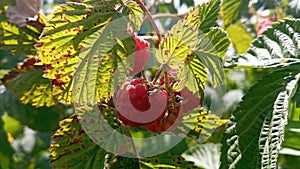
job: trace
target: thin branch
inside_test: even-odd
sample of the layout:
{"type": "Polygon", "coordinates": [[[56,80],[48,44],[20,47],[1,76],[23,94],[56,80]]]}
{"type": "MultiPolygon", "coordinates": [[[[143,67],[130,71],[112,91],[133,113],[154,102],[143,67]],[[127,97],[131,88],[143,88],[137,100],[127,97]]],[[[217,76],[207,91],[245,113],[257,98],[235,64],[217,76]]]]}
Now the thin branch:
{"type": "Polygon", "coordinates": [[[136,1],[141,7],[144,12],[145,12],[149,19],[158,37],[159,41],[162,41],[162,36],[159,31],[158,27],[155,22],[153,18],[152,17],[151,13],[150,12],[147,8],[142,1],[143,0],[136,0],[136,1]]]}
{"type": "MultiPolygon", "coordinates": [[[[156,14],[152,15],[153,20],[154,19],[161,18],[168,18],[166,17],[171,18],[179,18],[183,19],[187,14],[188,13],[180,14],[173,14],[167,13],[164,13],[160,14],[156,14]]],[[[145,17],[144,21],[148,20],[148,17],[145,17]]]]}
{"type": "Polygon", "coordinates": [[[162,71],[162,65],[156,73],[152,82],[153,85],[155,85],[157,81],[158,80],[160,75],[162,71]]]}

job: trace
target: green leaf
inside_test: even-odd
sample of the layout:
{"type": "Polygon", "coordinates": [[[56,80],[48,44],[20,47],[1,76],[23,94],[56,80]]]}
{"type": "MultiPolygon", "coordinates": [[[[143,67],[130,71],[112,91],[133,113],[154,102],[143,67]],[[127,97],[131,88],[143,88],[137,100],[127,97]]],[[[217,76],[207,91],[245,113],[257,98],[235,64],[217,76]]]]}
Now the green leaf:
{"type": "Polygon", "coordinates": [[[197,168],[199,167],[195,166],[193,162],[189,161],[187,161],[182,157],[178,155],[172,155],[169,153],[165,153],[159,155],[147,158],[143,158],[141,161],[141,167],[146,169],[159,168],[173,169],[178,168],[197,168]]]}
{"type": "Polygon", "coordinates": [[[119,168],[125,169],[129,169],[136,168],[136,169],[140,168],[140,160],[137,158],[130,158],[121,156],[117,156],[116,158],[111,160],[110,164],[112,164],[108,167],[111,169],[121,169],[119,168]]]}
{"type": "Polygon", "coordinates": [[[22,132],[23,134],[24,127],[20,122],[10,116],[6,114],[7,115],[2,116],[2,119],[4,123],[4,128],[7,133],[12,134],[10,135],[14,138],[17,138],[22,132]]]}
{"type": "Polygon", "coordinates": [[[7,50],[13,53],[27,55],[31,57],[34,57],[36,50],[34,49],[34,45],[38,40],[39,34],[40,36],[40,31],[34,27],[29,25],[26,26],[21,28],[13,24],[11,24],[6,21],[2,21],[1,23],[0,21],[0,49],[7,50]]]}
{"type": "Polygon", "coordinates": [[[184,20],[180,21],[175,25],[172,28],[168,33],[167,35],[160,44],[158,50],[156,50],[156,57],[159,63],[163,64],[167,64],[170,67],[174,69],[182,68],[185,63],[186,59],[191,55],[192,55],[192,50],[196,44],[197,42],[197,38],[198,32],[197,28],[199,23],[198,18],[199,20],[199,6],[197,6],[193,11],[192,9],[184,20]]]}
{"type": "Polygon", "coordinates": [[[299,28],[300,24],[300,19],[288,19],[282,21],[278,23],[273,24],[272,27],[265,31],[264,31],[263,35],[259,37],[253,41],[251,46],[247,53],[253,56],[258,58],[260,60],[271,58],[300,58],[300,49],[299,51],[300,45],[300,36],[299,38],[300,30],[299,28]],[[263,55],[261,54],[259,53],[263,53],[263,55]]]}
{"type": "Polygon", "coordinates": [[[273,66],[277,64],[286,63],[292,61],[299,61],[300,55],[300,36],[299,38],[300,30],[299,28],[300,24],[300,19],[287,19],[274,24],[273,24],[272,28],[270,28],[263,32],[262,36],[260,36],[253,41],[247,53],[237,58],[234,64],[240,65],[244,65],[254,67],[264,67],[273,66]]]}
{"type": "Polygon", "coordinates": [[[196,58],[201,61],[201,62],[209,71],[211,73],[213,85],[216,87],[217,86],[224,84],[225,80],[225,78],[223,70],[223,62],[221,58],[225,53],[229,47],[230,43],[229,39],[226,33],[220,28],[211,28],[209,32],[208,33],[204,35],[200,35],[199,38],[200,39],[197,45],[196,58]]]}
{"type": "Polygon", "coordinates": [[[122,1],[125,1],[123,0],[83,0],[83,2],[87,4],[95,7],[98,8],[100,7],[100,9],[102,5],[105,4],[108,6],[113,7],[120,4],[122,1]]]}
{"type": "Polygon", "coordinates": [[[224,84],[225,80],[223,69],[223,62],[221,57],[224,55],[227,50],[230,43],[229,39],[226,33],[220,28],[212,28],[205,34],[200,34],[198,37],[199,40],[194,50],[195,56],[192,55],[185,60],[187,65],[183,68],[179,70],[178,77],[181,81],[178,85],[182,88],[187,87],[190,91],[199,96],[202,97],[207,77],[206,68],[208,69],[211,74],[213,86],[218,86],[224,84]]]}
{"type": "Polygon", "coordinates": [[[205,85],[207,77],[207,73],[205,68],[203,64],[196,58],[194,58],[190,64],[185,66],[181,69],[179,69],[178,74],[178,79],[180,79],[180,81],[177,88],[180,90],[184,88],[185,87],[197,97],[199,98],[203,98],[205,85]]]}
{"type": "Polygon", "coordinates": [[[223,0],[221,6],[221,8],[222,18],[224,22],[224,26],[225,28],[231,24],[234,23],[240,19],[243,13],[243,12],[248,11],[248,7],[249,3],[250,0],[223,0]]]}
{"type": "Polygon", "coordinates": [[[287,14],[289,14],[293,15],[294,18],[299,18],[300,16],[300,2],[297,0],[289,0],[289,2],[287,6],[288,6],[287,14]]]}
{"type": "Polygon", "coordinates": [[[198,144],[195,146],[190,148],[186,151],[184,153],[182,156],[187,160],[189,161],[193,161],[194,162],[196,166],[202,167],[205,169],[218,169],[220,164],[219,160],[220,156],[220,151],[221,145],[219,144],[208,143],[206,144],[198,144]]]}
{"type": "Polygon", "coordinates": [[[41,64],[45,64],[46,68],[44,76],[50,79],[54,84],[53,91],[54,95],[57,95],[58,100],[62,100],[69,103],[71,102],[72,79],[74,75],[76,66],[78,61],[78,52],[85,47],[81,43],[82,40],[97,31],[110,20],[111,20],[113,15],[116,14],[114,9],[109,2],[99,2],[96,8],[82,4],[76,3],[70,3],[61,6],[51,13],[49,21],[44,29],[41,37],[39,41],[36,45],[38,52],[38,56],[41,61],[41,64]]]}
{"type": "Polygon", "coordinates": [[[245,25],[240,22],[235,23],[237,24],[232,24],[226,28],[226,32],[227,32],[238,54],[242,54],[246,52],[249,48],[252,41],[253,41],[253,37],[247,31],[245,25]]]}
{"type": "Polygon", "coordinates": [[[203,142],[208,138],[210,137],[214,130],[222,125],[226,124],[228,121],[229,120],[222,119],[216,115],[209,111],[205,110],[201,110],[195,109],[195,110],[191,112],[184,116],[182,124],[183,124],[182,127],[180,127],[181,130],[186,131],[188,131],[184,133],[187,133],[190,129],[192,132],[192,134],[201,135],[201,137],[199,137],[199,141],[203,142]]]}
{"type": "Polygon", "coordinates": [[[232,116],[222,139],[221,166],[220,168],[234,168],[238,169],[241,168],[245,169],[250,168],[271,168],[276,165],[277,158],[284,134],[283,133],[284,128],[287,119],[289,99],[292,97],[293,90],[295,90],[295,82],[299,80],[299,75],[295,76],[298,72],[298,68],[288,67],[272,73],[264,77],[248,91],[232,116]]]}
{"type": "Polygon", "coordinates": [[[228,48],[230,44],[230,42],[229,38],[227,34],[222,28],[217,27],[213,27],[208,30],[210,31],[205,34],[205,38],[200,35],[201,39],[198,43],[197,48],[201,50],[205,50],[205,51],[213,54],[219,57],[223,57],[227,51],[228,48]],[[209,43],[207,44],[203,43],[203,40],[209,40],[209,43]]]}
{"type": "MultiPolygon", "coordinates": [[[[284,139],[283,146],[285,148],[291,148],[291,149],[300,151],[300,144],[299,146],[300,138],[300,132],[295,130],[291,130],[290,128],[287,128],[284,139]]],[[[300,122],[298,121],[299,122],[294,122],[299,126],[300,126],[300,122]]],[[[298,129],[299,131],[299,128],[298,129]]]]}
{"type": "Polygon", "coordinates": [[[129,15],[129,21],[130,25],[132,28],[134,32],[135,32],[139,31],[141,26],[143,22],[143,11],[138,4],[134,1],[127,1],[124,6],[123,13],[125,15],[129,15]]]}
{"type": "Polygon", "coordinates": [[[105,159],[106,151],[97,145],[86,135],[84,130],[82,129],[78,119],[76,115],[75,115],[60,122],[60,126],[61,128],[56,131],[52,138],[54,142],[50,147],[50,157],[52,165],[57,169],[64,168],[80,169],[84,168],[89,169],[93,169],[104,168],[104,163],[105,159]]]}
{"type": "Polygon", "coordinates": [[[12,68],[19,62],[23,62],[25,58],[26,57],[23,57],[19,55],[14,55],[7,51],[1,50],[0,51],[0,69],[3,69],[7,71],[9,70],[10,72],[12,68]]]}
{"type": "Polygon", "coordinates": [[[204,4],[201,5],[199,11],[199,20],[200,24],[199,25],[199,29],[201,33],[207,33],[211,27],[215,26],[219,15],[220,9],[220,0],[210,0],[208,3],[204,4]]]}
{"type": "Polygon", "coordinates": [[[295,79],[289,82],[286,87],[286,90],[279,93],[274,103],[274,105],[273,109],[272,116],[267,116],[264,121],[263,126],[260,137],[259,144],[259,148],[262,153],[262,168],[271,168],[271,167],[275,168],[277,164],[277,160],[281,147],[284,137],[284,132],[285,126],[287,123],[287,118],[289,110],[289,101],[293,95],[293,90],[297,89],[296,85],[299,81],[300,77],[300,74],[299,74],[295,76],[295,79]]]}
{"type": "Polygon", "coordinates": [[[71,107],[59,104],[55,106],[49,107],[43,107],[37,108],[33,107],[30,105],[25,105],[19,102],[10,92],[6,90],[6,91],[0,94],[0,112],[5,112],[5,113],[18,121],[23,125],[25,125],[35,130],[43,132],[52,132],[56,130],[57,128],[57,124],[61,119],[64,115],[64,114],[68,109],[69,113],[71,107]]]}
{"type": "MultiPolygon", "coordinates": [[[[0,142],[1,146],[0,153],[0,159],[1,163],[0,164],[0,168],[10,168],[11,166],[12,158],[14,151],[11,146],[9,142],[8,141],[7,133],[4,129],[4,124],[2,118],[1,118],[0,119],[0,142]]],[[[4,112],[0,109],[0,117],[3,117],[2,116],[4,112]]],[[[1,98],[1,93],[0,96],[1,98]]]]}
{"type": "Polygon", "coordinates": [[[80,52],[79,57],[81,59],[77,67],[77,73],[75,77],[73,95],[73,101],[78,104],[90,103],[94,104],[103,100],[108,101],[114,92],[116,87],[120,86],[126,79],[129,69],[126,65],[126,57],[133,53],[135,49],[135,42],[131,35],[126,31],[128,20],[125,18],[119,18],[104,27],[90,36],[85,40],[83,42],[85,49],[80,52]],[[118,66],[117,72],[114,71],[118,66]]]}
{"type": "Polygon", "coordinates": [[[52,88],[50,80],[42,77],[43,71],[42,72],[43,66],[35,66],[36,60],[32,58],[26,60],[21,64],[13,69],[9,74],[5,75],[2,81],[8,89],[13,93],[15,97],[25,104],[30,104],[36,107],[48,106],[49,107],[54,105],[58,102],[52,95],[52,88]]]}

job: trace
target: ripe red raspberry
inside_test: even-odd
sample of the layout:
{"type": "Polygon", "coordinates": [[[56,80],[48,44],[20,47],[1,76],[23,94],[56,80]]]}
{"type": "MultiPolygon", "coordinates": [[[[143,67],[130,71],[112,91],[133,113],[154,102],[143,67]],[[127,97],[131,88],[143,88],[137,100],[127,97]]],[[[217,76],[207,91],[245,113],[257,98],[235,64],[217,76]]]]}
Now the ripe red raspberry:
{"type": "MultiPolygon", "coordinates": [[[[179,92],[174,92],[168,96],[168,104],[163,116],[153,122],[146,125],[146,128],[151,131],[155,133],[160,133],[168,130],[170,131],[176,129],[176,128],[182,121],[185,114],[186,113],[192,110],[201,105],[201,100],[196,97],[190,92],[189,92],[187,88],[185,88],[179,92]]],[[[176,82],[176,77],[169,74],[168,76],[168,80],[171,86],[176,82]]],[[[160,84],[164,86],[165,80],[163,76],[160,80],[160,84]]]]}
{"type": "Polygon", "coordinates": [[[129,125],[133,127],[143,126],[154,121],[162,116],[164,111],[166,107],[168,95],[167,95],[166,91],[159,89],[155,89],[151,91],[146,91],[145,80],[140,78],[131,80],[131,82],[125,82],[122,89],[120,89],[117,93],[116,109],[118,118],[126,125],[129,125]]]}
{"type": "Polygon", "coordinates": [[[133,71],[132,69],[129,73],[129,76],[131,76],[140,72],[141,72],[146,64],[150,57],[149,47],[149,43],[146,41],[137,36],[134,32],[133,35],[134,40],[135,38],[136,44],[136,48],[134,56],[134,60],[133,71]]]}
{"type": "Polygon", "coordinates": [[[167,130],[173,130],[179,125],[182,120],[183,115],[181,115],[179,116],[181,108],[181,100],[177,98],[181,98],[180,93],[178,92],[173,92],[173,94],[168,97],[168,103],[167,107],[164,112],[164,116],[163,116],[160,118],[151,123],[146,125],[146,128],[151,131],[155,133],[160,133],[167,130]]]}

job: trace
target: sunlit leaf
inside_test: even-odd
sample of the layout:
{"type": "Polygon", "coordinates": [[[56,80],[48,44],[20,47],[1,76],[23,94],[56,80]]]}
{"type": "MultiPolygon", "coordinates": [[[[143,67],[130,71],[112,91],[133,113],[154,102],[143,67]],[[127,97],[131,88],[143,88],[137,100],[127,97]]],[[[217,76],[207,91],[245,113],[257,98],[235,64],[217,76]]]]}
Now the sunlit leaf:
{"type": "Polygon", "coordinates": [[[34,44],[38,41],[38,38],[40,34],[40,31],[36,28],[32,26],[27,25],[27,26],[21,28],[16,25],[8,23],[7,21],[3,21],[1,22],[0,23],[0,49],[8,50],[9,51],[13,53],[20,54],[24,54],[33,57],[35,54],[34,44]]]}
{"type": "Polygon", "coordinates": [[[91,5],[97,8],[98,8],[104,5],[104,4],[109,6],[112,7],[113,7],[120,4],[121,3],[123,3],[121,2],[125,0],[83,0],[83,2],[89,5],[91,5]]]}
{"type": "Polygon", "coordinates": [[[297,61],[300,57],[300,28],[299,30],[300,24],[300,19],[287,19],[273,24],[272,27],[263,32],[263,34],[255,39],[252,43],[247,53],[235,59],[233,64],[238,65],[242,65],[254,67],[266,67],[282,63],[286,63],[290,61],[297,61]]]}
{"type": "Polygon", "coordinates": [[[232,24],[226,28],[226,30],[236,50],[238,54],[242,54],[246,52],[249,48],[252,41],[253,41],[253,37],[247,31],[245,25],[244,25],[240,22],[235,23],[237,24],[232,24]]]}
{"type": "Polygon", "coordinates": [[[183,121],[183,125],[181,129],[182,130],[192,130],[193,132],[194,133],[198,135],[200,134],[199,141],[204,141],[208,138],[210,137],[214,130],[222,125],[226,124],[229,121],[225,119],[222,119],[216,115],[209,111],[203,110],[197,110],[197,109],[193,111],[184,116],[183,121]]]}
{"type": "Polygon", "coordinates": [[[68,168],[77,169],[88,168],[93,169],[104,168],[104,164],[106,151],[93,142],[85,133],[80,124],[77,116],[73,116],[60,122],[60,126],[61,128],[56,131],[52,138],[54,142],[50,147],[50,156],[51,162],[54,167],[58,169],[63,168],[68,168]]]}
{"type": "Polygon", "coordinates": [[[190,55],[192,54],[192,50],[196,44],[197,42],[197,38],[198,32],[197,28],[199,23],[198,21],[199,17],[198,12],[199,14],[199,6],[197,6],[193,11],[192,9],[184,20],[180,21],[175,25],[172,28],[168,33],[167,35],[160,44],[159,48],[156,53],[156,57],[158,61],[162,64],[166,64],[172,68],[176,69],[181,68],[182,68],[185,63],[186,58],[190,55]]]}
{"type": "Polygon", "coordinates": [[[243,12],[248,11],[248,5],[250,0],[223,0],[221,6],[222,18],[224,22],[224,26],[226,27],[233,23],[234,23],[240,19],[243,13],[243,12]]]}
{"type": "Polygon", "coordinates": [[[22,132],[23,134],[24,127],[20,122],[10,116],[6,114],[7,115],[2,116],[2,119],[4,123],[4,127],[5,131],[11,135],[12,139],[17,138],[17,136],[21,134],[22,132]]]}
{"type": "Polygon", "coordinates": [[[220,0],[210,0],[208,3],[204,4],[201,5],[199,11],[199,23],[200,21],[199,28],[201,33],[205,33],[209,31],[210,28],[216,25],[216,22],[218,18],[220,10],[220,0]]]}
{"type": "Polygon", "coordinates": [[[209,71],[211,73],[213,85],[217,86],[221,85],[225,83],[225,78],[223,70],[223,61],[221,57],[224,55],[228,48],[230,44],[229,38],[228,37],[226,33],[220,28],[211,28],[209,32],[207,34],[199,36],[199,41],[197,45],[196,58],[201,61],[201,62],[209,71]]]}
{"type": "Polygon", "coordinates": [[[75,81],[73,93],[73,101],[80,104],[85,103],[89,103],[94,104],[101,101],[102,99],[108,101],[114,92],[115,89],[114,84],[117,87],[126,80],[126,75],[129,70],[126,64],[126,57],[133,53],[135,49],[135,42],[131,35],[126,31],[127,25],[127,18],[120,18],[115,21],[113,21],[109,24],[93,34],[86,39],[82,43],[85,47],[79,54],[80,61],[77,67],[77,73],[75,77],[75,81]],[[115,70],[118,66],[117,73],[115,70]]]}
{"type": "Polygon", "coordinates": [[[202,63],[196,58],[195,57],[189,65],[185,65],[182,69],[179,70],[178,75],[178,79],[180,79],[180,83],[177,85],[179,86],[178,88],[182,89],[185,87],[196,96],[199,97],[203,98],[205,85],[207,78],[207,74],[206,69],[202,63]]]}
{"type": "Polygon", "coordinates": [[[104,25],[108,23],[108,22],[115,13],[114,8],[107,2],[101,2],[96,8],[82,4],[74,3],[69,3],[58,8],[50,15],[50,19],[45,28],[39,41],[36,45],[38,52],[38,56],[41,61],[41,64],[45,64],[46,68],[44,76],[52,80],[54,95],[58,95],[58,99],[67,102],[71,102],[72,77],[74,76],[76,65],[78,61],[78,52],[85,47],[80,44],[85,38],[98,30],[104,25]]]}
{"type": "Polygon", "coordinates": [[[28,59],[18,66],[15,67],[9,74],[5,75],[2,81],[5,85],[15,96],[18,99],[25,104],[30,104],[36,107],[49,106],[55,105],[57,103],[56,99],[52,95],[52,89],[50,80],[42,77],[43,71],[43,67],[34,65],[37,61],[33,58],[28,59]]]}
{"type": "Polygon", "coordinates": [[[139,5],[134,1],[129,1],[125,3],[123,11],[123,14],[128,15],[130,24],[134,32],[135,31],[139,31],[141,26],[143,22],[143,11],[139,5]]]}
{"type": "Polygon", "coordinates": [[[182,156],[187,160],[189,161],[193,161],[194,162],[196,166],[202,167],[206,169],[218,169],[220,164],[219,160],[220,156],[220,151],[221,145],[219,144],[208,143],[206,144],[199,144],[186,150],[182,156]]]}

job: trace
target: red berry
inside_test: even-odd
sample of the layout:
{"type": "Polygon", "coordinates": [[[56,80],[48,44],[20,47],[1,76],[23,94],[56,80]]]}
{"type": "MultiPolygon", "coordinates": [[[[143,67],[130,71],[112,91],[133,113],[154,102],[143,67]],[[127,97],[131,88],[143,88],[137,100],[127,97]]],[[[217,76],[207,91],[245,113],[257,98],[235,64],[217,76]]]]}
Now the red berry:
{"type": "Polygon", "coordinates": [[[116,108],[118,117],[125,125],[129,125],[133,127],[143,126],[154,121],[155,120],[161,117],[166,107],[168,97],[166,92],[160,89],[156,89],[152,91],[147,91],[144,82],[144,80],[139,78],[140,79],[135,79],[130,82],[125,82],[122,89],[117,92],[117,97],[116,108]]]}
{"type": "Polygon", "coordinates": [[[146,125],[146,128],[151,131],[155,133],[160,133],[167,130],[173,130],[181,123],[183,116],[184,115],[180,115],[181,110],[180,105],[181,107],[181,101],[176,101],[177,96],[181,97],[179,92],[173,92],[172,97],[171,95],[168,99],[168,105],[166,109],[165,108],[164,116],[162,116],[153,122],[146,125]]]}
{"type": "Polygon", "coordinates": [[[271,19],[267,18],[264,19],[258,22],[257,33],[258,36],[262,35],[263,32],[269,28],[273,26],[272,25],[273,21],[271,19]]]}
{"type": "MultiPolygon", "coordinates": [[[[163,117],[159,118],[153,122],[146,125],[146,128],[151,131],[155,133],[160,133],[169,130],[175,130],[182,121],[183,120],[184,114],[192,110],[201,105],[201,100],[196,97],[186,88],[185,88],[179,92],[173,92],[168,98],[168,104],[163,117]]],[[[172,85],[175,81],[176,83],[176,77],[169,74],[168,77],[169,83],[172,85]]],[[[160,80],[160,85],[164,85],[165,81],[165,80],[164,76],[160,80]]]]}
{"type": "Polygon", "coordinates": [[[131,76],[140,72],[141,72],[146,64],[150,57],[149,47],[149,43],[146,41],[137,36],[134,32],[133,35],[134,40],[135,38],[136,44],[135,48],[136,47],[134,56],[134,60],[133,71],[132,69],[129,73],[129,76],[131,76]]]}

